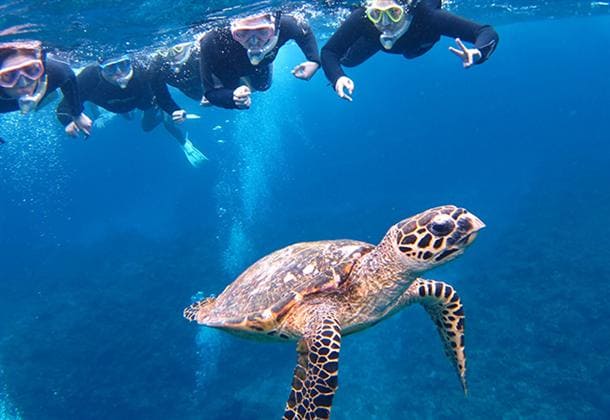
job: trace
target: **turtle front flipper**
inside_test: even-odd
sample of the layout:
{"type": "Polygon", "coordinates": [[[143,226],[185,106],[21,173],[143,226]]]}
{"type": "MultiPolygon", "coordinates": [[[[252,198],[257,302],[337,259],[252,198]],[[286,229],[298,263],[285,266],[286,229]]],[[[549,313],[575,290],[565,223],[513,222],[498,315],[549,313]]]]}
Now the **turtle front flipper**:
{"type": "Polygon", "coordinates": [[[341,328],[335,316],[334,308],[320,306],[315,308],[313,313],[308,321],[304,335],[297,345],[297,364],[294,371],[291,392],[287,402],[283,419],[329,419],[333,398],[338,386],[338,365],[341,336],[341,328]]]}
{"type": "Polygon", "coordinates": [[[443,282],[418,278],[413,283],[406,292],[407,304],[416,302],[421,304],[432,319],[436,326],[444,346],[446,355],[452,362],[456,369],[465,394],[467,393],[466,372],[466,357],[464,343],[464,313],[462,304],[459,296],[453,287],[443,282]]]}

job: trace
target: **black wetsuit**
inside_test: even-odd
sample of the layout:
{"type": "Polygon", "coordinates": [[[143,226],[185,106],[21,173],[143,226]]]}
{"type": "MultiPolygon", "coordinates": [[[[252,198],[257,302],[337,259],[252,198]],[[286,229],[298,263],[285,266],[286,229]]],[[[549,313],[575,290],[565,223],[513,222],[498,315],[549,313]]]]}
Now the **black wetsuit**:
{"type": "MultiPolygon", "coordinates": [[[[58,88],[60,88],[64,97],[63,101],[65,104],[65,112],[67,117],[71,122],[73,117],[78,117],[83,111],[82,103],[79,96],[79,91],[76,77],[73,71],[68,64],[51,58],[46,58],[44,62],[45,70],[47,77],[47,90],[41,102],[58,88]]],[[[20,110],[18,100],[6,96],[2,88],[0,88],[0,113],[7,113],[20,110]]]]}
{"type": "MultiPolygon", "coordinates": [[[[189,57],[186,62],[177,65],[172,63],[159,54],[154,59],[151,65],[151,72],[153,75],[153,90],[160,91],[163,89],[163,84],[173,86],[192,99],[199,101],[203,98],[203,89],[201,80],[200,65],[200,56],[199,45],[193,47],[189,57]]],[[[174,102],[175,107],[179,106],[174,102]]]]}
{"type": "Polygon", "coordinates": [[[409,28],[395,43],[390,50],[385,50],[382,46],[379,39],[380,33],[371,21],[366,16],[365,7],[355,9],[328,41],[321,51],[322,66],[326,76],[334,87],[338,79],[345,75],[340,65],[353,67],[362,63],[379,51],[395,54],[400,54],[409,59],[417,57],[429,51],[442,36],[458,37],[465,41],[472,43],[480,50],[482,55],[476,64],[480,64],[487,60],[496,48],[499,39],[498,35],[490,25],[481,25],[452,14],[441,9],[441,0],[422,0],[415,6],[413,19],[409,28]]]}
{"type": "MultiPolygon", "coordinates": [[[[77,77],[78,85],[82,102],[89,101],[113,113],[126,113],[135,109],[148,110],[158,104],[163,110],[169,114],[179,109],[171,99],[166,84],[162,85],[159,91],[154,90],[151,83],[152,75],[148,68],[137,62],[133,62],[133,76],[127,85],[125,89],[107,81],[102,75],[100,66],[96,64],[86,67],[77,77]]],[[[66,103],[62,100],[57,109],[58,118],[65,126],[72,121],[66,114],[66,103]]]]}
{"type": "Polygon", "coordinates": [[[214,30],[203,37],[200,42],[201,58],[200,62],[202,82],[206,98],[214,105],[231,109],[236,108],[233,98],[233,91],[242,84],[239,78],[244,77],[249,77],[253,89],[261,91],[267,90],[271,86],[272,63],[275,59],[280,48],[289,40],[295,40],[309,62],[321,63],[316,40],[313,33],[307,24],[298,22],[292,16],[281,16],[279,26],[279,34],[276,46],[268,53],[263,61],[256,66],[252,65],[248,58],[247,51],[243,46],[232,38],[230,28],[223,28],[214,30]],[[215,78],[222,83],[220,87],[215,82],[215,78]]]}

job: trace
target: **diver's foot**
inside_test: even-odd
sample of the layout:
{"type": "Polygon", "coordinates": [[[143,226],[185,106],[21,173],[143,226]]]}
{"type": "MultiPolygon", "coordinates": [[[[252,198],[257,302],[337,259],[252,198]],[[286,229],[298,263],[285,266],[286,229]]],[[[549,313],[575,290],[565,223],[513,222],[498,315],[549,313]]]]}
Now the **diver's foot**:
{"type": "Polygon", "coordinates": [[[181,146],[184,153],[187,158],[192,166],[197,167],[203,164],[208,158],[196,148],[188,138],[187,138],[184,144],[181,146]]]}

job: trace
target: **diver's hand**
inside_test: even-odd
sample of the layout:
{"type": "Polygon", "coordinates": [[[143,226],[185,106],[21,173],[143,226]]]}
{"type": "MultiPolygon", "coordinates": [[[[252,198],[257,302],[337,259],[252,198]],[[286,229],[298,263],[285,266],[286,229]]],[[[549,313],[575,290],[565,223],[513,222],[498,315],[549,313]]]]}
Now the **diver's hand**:
{"type": "Polygon", "coordinates": [[[181,109],[179,110],[177,110],[172,113],[172,118],[173,122],[179,124],[185,121],[186,121],[186,116],[187,114],[185,110],[181,109]]]}
{"type": "Polygon", "coordinates": [[[90,135],[93,123],[91,119],[84,113],[81,113],[79,116],[74,119],[74,121],[78,127],[86,136],[90,135]]]}
{"type": "Polygon", "coordinates": [[[74,121],[70,123],[65,127],[65,132],[71,137],[77,137],[80,131],[78,127],[74,121]]]}
{"type": "Polygon", "coordinates": [[[295,77],[304,80],[310,80],[314,75],[319,68],[319,64],[311,61],[306,61],[296,66],[291,72],[295,77]]]}
{"type": "Polygon", "coordinates": [[[17,25],[1,30],[0,31],[0,36],[5,36],[14,35],[38,31],[40,25],[28,23],[26,24],[17,25]]]}
{"type": "Polygon", "coordinates": [[[72,122],[66,126],[65,131],[68,135],[72,137],[76,137],[81,131],[86,137],[90,136],[91,131],[93,122],[85,113],[81,113],[78,117],[74,118],[72,122]]]}
{"type": "Polygon", "coordinates": [[[235,104],[238,109],[248,109],[251,105],[251,89],[247,86],[243,85],[234,90],[233,95],[233,99],[235,104]]]}
{"type": "Polygon", "coordinates": [[[482,53],[476,48],[468,49],[459,38],[454,39],[460,48],[459,50],[453,47],[449,47],[449,50],[462,59],[464,68],[468,68],[475,64],[482,57],[482,53]]]}
{"type": "Polygon", "coordinates": [[[341,76],[336,82],[335,86],[335,90],[337,94],[340,98],[345,99],[351,102],[352,100],[351,94],[353,94],[354,86],[354,82],[349,78],[345,76],[341,76]],[[344,91],[347,90],[347,93],[344,91]]]}

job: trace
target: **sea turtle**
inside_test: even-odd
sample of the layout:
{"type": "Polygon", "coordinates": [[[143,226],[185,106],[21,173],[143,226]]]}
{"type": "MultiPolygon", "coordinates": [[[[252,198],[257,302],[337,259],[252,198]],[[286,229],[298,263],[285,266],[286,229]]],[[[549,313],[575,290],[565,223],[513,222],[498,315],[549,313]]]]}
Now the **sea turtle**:
{"type": "Polygon", "coordinates": [[[461,254],[484,226],[481,220],[463,208],[447,205],[428,210],[393,225],[377,246],[353,240],[333,240],[293,244],[265,256],[247,269],[217,297],[208,297],[184,309],[184,317],[191,321],[250,338],[272,340],[297,341],[297,360],[290,392],[283,419],[329,419],[333,396],[337,388],[339,351],[342,336],[360,331],[377,323],[413,303],[421,303],[438,328],[447,355],[456,369],[463,388],[466,393],[466,358],[464,348],[464,315],[460,298],[453,287],[443,282],[419,278],[422,272],[446,262],[461,254]]]}

